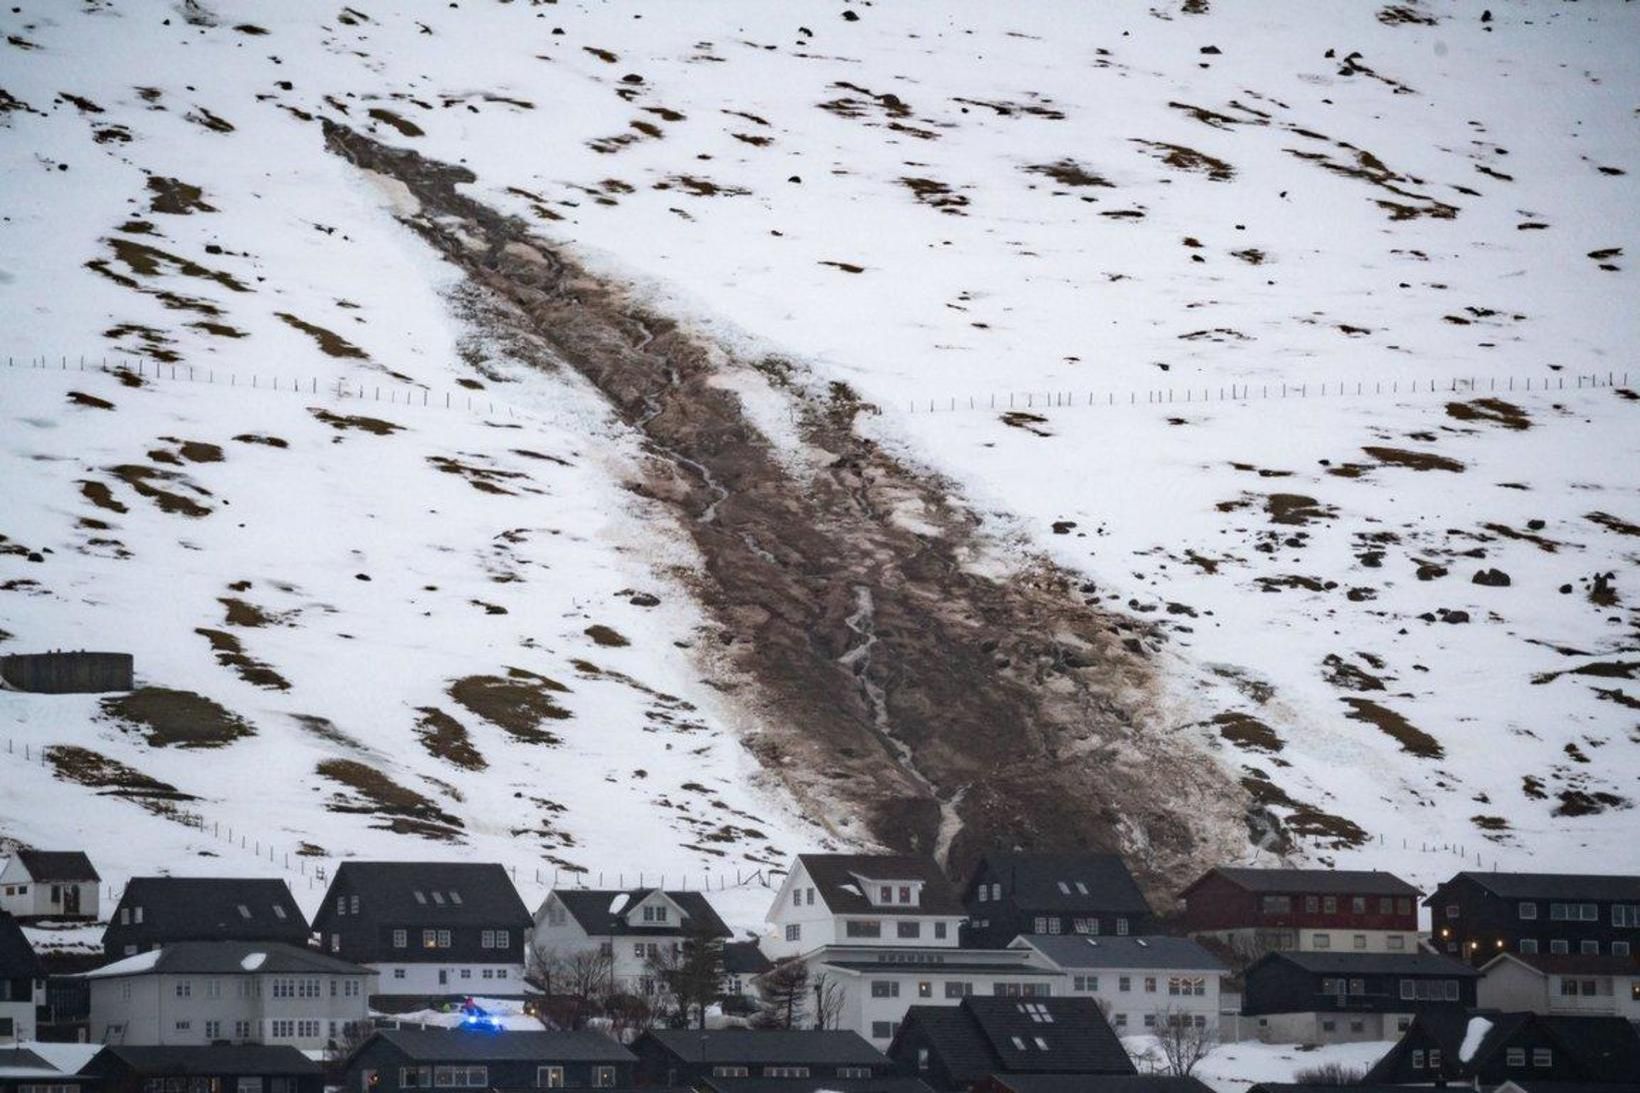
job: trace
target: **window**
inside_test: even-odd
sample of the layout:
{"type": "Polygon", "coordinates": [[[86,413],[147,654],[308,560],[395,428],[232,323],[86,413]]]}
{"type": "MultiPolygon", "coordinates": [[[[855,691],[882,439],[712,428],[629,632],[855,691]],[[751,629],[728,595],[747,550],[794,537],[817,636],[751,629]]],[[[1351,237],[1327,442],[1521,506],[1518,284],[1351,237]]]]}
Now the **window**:
{"type": "Polygon", "coordinates": [[[800,924],[788,924],[785,928],[785,940],[790,941],[799,941],[801,938],[801,928],[800,924]]]}
{"type": "Polygon", "coordinates": [[[912,891],[909,886],[901,886],[899,889],[899,899],[902,904],[909,904],[913,902],[911,893],[912,891]]]}
{"type": "Polygon", "coordinates": [[[335,902],[335,914],[340,916],[347,914],[347,902],[345,896],[338,896],[335,902]]]}
{"type": "Polygon", "coordinates": [[[944,985],[944,996],[948,999],[959,999],[973,994],[973,983],[965,981],[947,981],[944,985]]]}
{"type": "Polygon", "coordinates": [[[547,915],[548,925],[556,927],[565,925],[567,920],[566,910],[560,902],[555,900],[548,906],[547,915]]]}
{"type": "Polygon", "coordinates": [[[942,921],[934,922],[934,935],[935,939],[942,940],[947,938],[947,923],[942,921]]]}
{"type": "Polygon", "coordinates": [[[1131,977],[1127,976],[1120,976],[1118,983],[1118,989],[1122,992],[1127,992],[1131,990],[1131,977]]]}
{"type": "Polygon", "coordinates": [[[1321,1022],[1322,1031],[1327,1032],[1332,1032],[1336,1031],[1336,1020],[1330,1019],[1326,1019],[1321,1022]]]}
{"type": "Polygon", "coordinates": [[[1357,1019],[1350,1020],[1350,1031],[1353,1033],[1360,1033],[1364,1032],[1364,1021],[1357,1019]]]}
{"type": "Polygon", "coordinates": [[[1366,913],[1366,898],[1361,896],[1356,896],[1352,898],[1352,913],[1359,915],[1366,913]]]}
{"type": "Polygon", "coordinates": [[[1313,895],[1305,896],[1305,911],[1312,914],[1317,912],[1319,908],[1319,900],[1317,896],[1313,895]]]}
{"type": "Polygon", "coordinates": [[[1040,935],[1048,933],[1048,919],[1043,916],[1039,916],[1034,919],[1034,928],[1033,932],[1040,935]]]}
{"type": "Polygon", "coordinates": [[[1119,1013],[1115,1015],[1113,1024],[1115,1028],[1121,1029],[1127,1027],[1128,1021],[1128,1015],[1124,1013],[1119,1013]]]}
{"type": "Polygon", "coordinates": [[[1540,951],[1537,939],[1533,938],[1526,938],[1519,941],[1519,947],[1518,951],[1524,954],[1536,954],[1540,951]]]}
{"type": "Polygon", "coordinates": [[[900,921],[896,923],[896,936],[903,939],[917,938],[921,937],[921,923],[916,921],[900,921]]]}
{"type": "Polygon", "coordinates": [[[1116,920],[1117,930],[1117,934],[1121,936],[1126,936],[1129,932],[1129,923],[1127,918],[1119,918],[1116,920]]]}
{"type": "Polygon", "coordinates": [[[837,1078],[864,1078],[869,1079],[872,1075],[871,1068],[863,1066],[842,1066],[837,1068],[837,1078]]]}
{"type": "Polygon", "coordinates": [[[1379,913],[1386,916],[1394,913],[1394,898],[1385,896],[1380,898],[1379,905],[1379,913]]]}
{"type": "Polygon", "coordinates": [[[1324,898],[1323,907],[1326,914],[1335,914],[1337,910],[1337,896],[1328,896],[1324,898]]]}
{"type": "Polygon", "coordinates": [[[1317,933],[1312,935],[1312,943],[1314,948],[1318,950],[1330,949],[1330,934],[1322,933],[1317,933]]]}
{"type": "Polygon", "coordinates": [[[925,1048],[919,1048],[917,1054],[917,1068],[919,1072],[924,1072],[928,1070],[929,1064],[929,1049],[925,1048]]]}
{"type": "Polygon", "coordinates": [[[1401,951],[1405,949],[1405,937],[1398,934],[1391,934],[1386,937],[1386,948],[1393,951],[1401,951]]]}
{"type": "Polygon", "coordinates": [[[1610,948],[1612,956],[1627,956],[1631,954],[1631,943],[1627,941],[1612,941],[1610,948]]]}
{"type": "Polygon", "coordinates": [[[1289,896],[1267,896],[1262,897],[1261,906],[1264,914],[1285,914],[1291,912],[1291,901],[1289,896]]]}
{"type": "Polygon", "coordinates": [[[1411,1068],[1419,1070],[1424,1069],[1425,1065],[1425,1053],[1421,1050],[1413,1050],[1411,1053],[1411,1068]]]}
{"type": "Polygon", "coordinates": [[[877,938],[881,936],[881,922],[877,920],[849,920],[846,925],[846,937],[877,938]]]}
{"type": "Polygon", "coordinates": [[[181,1032],[189,1031],[191,1028],[191,1021],[187,1020],[179,1020],[175,1022],[175,1027],[176,1031],[181,1032]]]}
{"type": "Polygon", "coordinates": [[[1569,954],[1569,942],[1564,939],[1551,939],[1550,944],[1550,954],[1569,954]]]}
{"type": "Polygon", "coordinates": [[[919,981],[917,985],[917,997],[921,999],[933,998],[932,982],[928,981],[919,981]]]}
{"type": "Polygon", "coordinates": [[[407,947],[407,931],[403,929],[394,929],[392,936],[392,947],[402,949],[407,947]]]}
{"type": "Polygon", "coordinates": [[[1445,908],[1445,916],[1449,919],[1456,919],[1460,917],[1460,906],[1456,904],[1448,904],[1445,908]]]}
{"type": "Polygon", "coordinates": [[[893,902],[893,890],[891,886],[884,885],[879,887],[879,903],[884,904],[889,904],[893,902]]]}
{"type": "Polygon", "coordinates": [[[549,1066],[547,1067],[538,1067],[536,1073],[536,1088],[564,1088],[564,1069],[560,1066],[549,1066]]]}
{"type": "Polygon", "coordinates": [[[883,1021],[873,1021],[872,1026],[872,1038],[882,1040],[892,1040],[899,1026],[899,1022],[883,1021]]]}
{"type": "Polygon", "coordinates": [[[725,1065],[713,1066],[713,1075],[717,1077],[749,1077],[749,1068],[745,1066],[725,1065]]]}
{"type": "Polygon", "coordinates": [[[871,984],[871,993],[873,998],[898,998],[900,993],[900,983],[896,980],[873,980],[871,984]]]}
{"type": "Polygon", "coordinates": [[[427,901],[425,894],[420,890],[414,890],[413,895],[417,903],[421,905],[426,905],[427,901]]]}
{"type": "Polygon", "coordinates": [[[457,1065],[455,1066],[437,1066],[434,1070],[434,1086],[441,1088],[483,1088],[488,1086],[488,1067],[484,1065],[457,1065]]]}
{"type": "Polygon", "coordinates": [[[1526,1064],[1526,1049],[1519,1047],[1511,1047],[1506,1049],[1506,1065],[1509,1067],[1524,1067],[1526,1064]]]}
{"type": "Polygon", "coordinates": [[[401,980],[406,978],[406,969],[402,967],[395,967],[393,970],[393,978],[397,980],[401,980]]]}
{"type": "Polygon", "coordinates": [[[979,902],[989,902],[989,884],[981,884],[977,890],[977,898],[979,902]]]}
{"type": "Polygon", "coordinates": [[[1073,933],[1084,935],[1098,934],[1098,919],[1074,918],[1072,923],[1073,933]]]}
{"type": "Polygon", "coordinates": [[[810,1068],[806,1066],[764,1066],[762,1076],[780,1078],[806,1078],[810,1076],[810,1068]]]}
{"type": "Polygon", "coordinates": [[[237,909],[242,919],[248,921],[252,919],[252,914],[247,906],[243,904],[238,904],[237,909]]]}
{"type": "Polygon", "coordinates": [[[1598,940],[1582,940],[1580,943],[1580,953],[1586,955],[1598,955],[1600,951],[1600,944],[1598,940]]]}
{"type": "Polygon", "coordinates": [[[1058,916],[1049,918],[1048,923],[1048,933],[1052,935],[1057,935],[1061,933],[1062,929],[1062,921],[1058,916]]]}
{"type": "Polygon", "coordinates": [[[1157,977],[1145,977],[1144,982],[1144,990],[1148,993],[1155,993],[1157,989],[1157,977]]]}
{"type": "Polygon", "coordinates": [[[191,997],[192,991],[192,984],[191,980],[185,979],[178,979],[175,984],[175,996],[178,998],[187,998],[191,997]]]}
{"type": "Polygon", "coordinates": [[[1631,928],[1640,927],[1640,905],[1631,905],[1615,904],[1612,906],[1611,921],[1613,926],[1631,928]]]}
{"type": "Polygon", "coordinates": [[[991,897],[993,901],[1002,899],[1002,887],[1000,882],[991,884],[991,897]]]}
{"type": "Polygon", "coordinates": [[[1413,914],[1412,902],[1410,897],[1399,897],[1397,900],[1397,913],[1404,916],[1413,914]]]}
{"type": "Polygon", "coordinates": [[[1430,1069],[1438,1069],[1441,1064],[1441,1050],[1436,1048],[1432,1048],[1428,1050],[1428,1060],[1430,1069]]]}
{"type": "Polygon", "coordinates": [[[1154,1029],[1156,1022],[1155,1014],[1151,1013],[1144,1014],[1144,1027],[1148,1029],[1154,1029]]]}
{"type": "Polygon", "coordinates": [[[816,896],[815,888],[811,887],[806,887],[806,903],[811,906],[814,905],[816,896]]]}
{"type": "Polygon", "coordinates": [[[1551,1068],[1553,1064],[1553,1054],[1551,1048],[1532,1048],[1532,1064],[1534,1068],[1551,1068]]]}
{"type": "Polygon", "coordinates": [[[1518,905],[1518,917],[1522,920],[1534,920],[1538,917],[1537,912],[1537,904],[1534,902],[1520,902],[1518,905]]]}
{"type": "Polygon", "coordinates": [[[237,1093],[262,1093],[264,1083],[260,1077],[238,1077],[236,1084],[237,1093]]]}
{"type": "Polygon", "coordinates": [[[1099,988],[1099,979],[1097,975],[1090,975],[1088,976],[1076,976],[1072,979],[1075,991],[1096,992],[1099,988]]]}

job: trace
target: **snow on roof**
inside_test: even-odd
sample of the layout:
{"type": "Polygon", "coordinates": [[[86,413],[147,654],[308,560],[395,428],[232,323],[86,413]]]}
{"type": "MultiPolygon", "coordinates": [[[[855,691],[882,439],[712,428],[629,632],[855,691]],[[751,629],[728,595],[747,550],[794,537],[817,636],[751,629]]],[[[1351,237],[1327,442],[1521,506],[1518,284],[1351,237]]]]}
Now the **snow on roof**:
{"type": "Polygon", "coordinates": [[[81,1068],[91,1061],[91,1057],[103,1049],[103,1044],[93,1044],[47,1043],[30,1040],[18,1045],[33,1052],[64,1074],[78,1074],[81,1068]]]}
{"type": "Polygon", "coordinates": [[[861,891],[855,884],[849,883],[840,884],[841,889],[853,895],[862,895],[861,891]]]}
{"type": "Polygon", "coordinates": [[[625,908],[629,901],[629,894],[622,892],[615,895],[612,899],[609,906],[609,914],[620,914],[625,908]]]}
{"type": "Polygon", "coordinates": [[[152,970],[161,958],[162,950],[156,949],[132,956],[84,973],[83,977],[92,978],[130,974],[152,970]]]}
{"type": "Polygon", "coordinates": [[[1484,1017],[1476,1016],[1469,1019],[1464,1038],[1459,1049],[1459,1061],[1465,1063],[1470,1062],[1493,1026],[1493,1022],[1484,1017]]]}
{"type": "Polygon", "coordinates": [[[267,959],[267,953],[258,951],[250,953],[243,957],[240,963],[242,968],[247,971],[256,971],[264,964],[267,959]]]}

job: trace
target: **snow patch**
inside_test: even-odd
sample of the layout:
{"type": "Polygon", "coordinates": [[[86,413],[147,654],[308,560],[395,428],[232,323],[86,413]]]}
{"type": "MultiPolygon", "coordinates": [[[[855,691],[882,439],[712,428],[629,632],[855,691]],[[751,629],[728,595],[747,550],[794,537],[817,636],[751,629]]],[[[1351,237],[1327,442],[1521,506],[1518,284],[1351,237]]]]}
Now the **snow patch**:
{"type": "Polygon", "coordinates": [[[1477,1016],[1469,1019],[1464,1038],[1459,1049],[1459,1060],[1466,1063],[1472,1059],[1493,1026],[1492,1020],[1477,1016]]]}
{"type": "Polygon", "coordinates": [[[255,971],[262,967],[267,958],[267,954],[263,952],[255,952],[246,955],[241,961],[242,968],[247,971],[255,971]]]}

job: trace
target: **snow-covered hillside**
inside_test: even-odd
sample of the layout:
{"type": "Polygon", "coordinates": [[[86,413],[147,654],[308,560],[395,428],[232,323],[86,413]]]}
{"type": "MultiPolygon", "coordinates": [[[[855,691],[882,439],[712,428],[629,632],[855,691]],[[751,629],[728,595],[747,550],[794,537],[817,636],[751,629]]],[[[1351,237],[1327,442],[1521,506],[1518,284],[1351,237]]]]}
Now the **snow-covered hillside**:
{"type": "MultiPolygon", "coordinates": [[[[805,847],[883,842],[900,829],[965,855],[983,838],[1102,834],[1160,868],[1279,852],[1392,868],[1424,882],[1469,865],[1632,866],[1640,736],[1635,586],[1640,514],[1635,292],[1640,14],[1623,5],[1413,3],[1000,5],[507,3],[332,5],[83,0],[0,12],[0,324],[13,365],[0,372],[0,653],[75,647],[135,652],[147,704],[0,694],[0,838],[89,850],[109,878],[162,869],[307,871],[342,854],[485,857],[547,882],[553,869],[735,880],[805,847]],[[798,510],[837,473],[837,433],[865,437],[886,462],[861,476],[896,491],[865,554],[920,543],[978,577],[938,586],[980,715],[926,701],[901,557],[864,578],[829,538],[797,567],[836,630],[790,648],[767,641],[774,605],[740,599],[691,499],[720,480],[578,361],[489,258],[540,262],[535,246],[461,222],[350,134],[471,172],[448,193],[509,215],[582,268],[561,298],[642,308],[705,347],[705,388],[736,401],[798,510]],[[829,676],[793,691],[805,659],[853,673],[846,701],[872,750],[815,730],[829,676]],[[971,604],[1043,631],[964,644],[971,604]],[[1022,679],[1022,643],[1054,662],[1022,679]],[[1101,818],[1073,815],[1082,786],[1101,818]],[[1098,731],[1065,729],[1076,707],[1098,731]]],[[[773,568],[768,527],[746,522],[742,548],[773,568]]],[[[729,907],[744,926],[761,917],[760,886],[729,907]]]]}

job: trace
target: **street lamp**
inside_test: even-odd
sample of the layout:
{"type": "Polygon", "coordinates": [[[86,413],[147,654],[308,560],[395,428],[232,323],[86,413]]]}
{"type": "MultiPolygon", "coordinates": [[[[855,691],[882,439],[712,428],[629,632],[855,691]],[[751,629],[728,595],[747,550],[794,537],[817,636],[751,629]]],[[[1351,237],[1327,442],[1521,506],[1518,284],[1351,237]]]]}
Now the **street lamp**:
{"type": "Polygon", "coordinates": [[[821,982],[814,983],[814,990],[816,998],[816,1028],[823,1030],[825,1027],[825,1017],[822,1004],[823,986],[821,982]]]}

